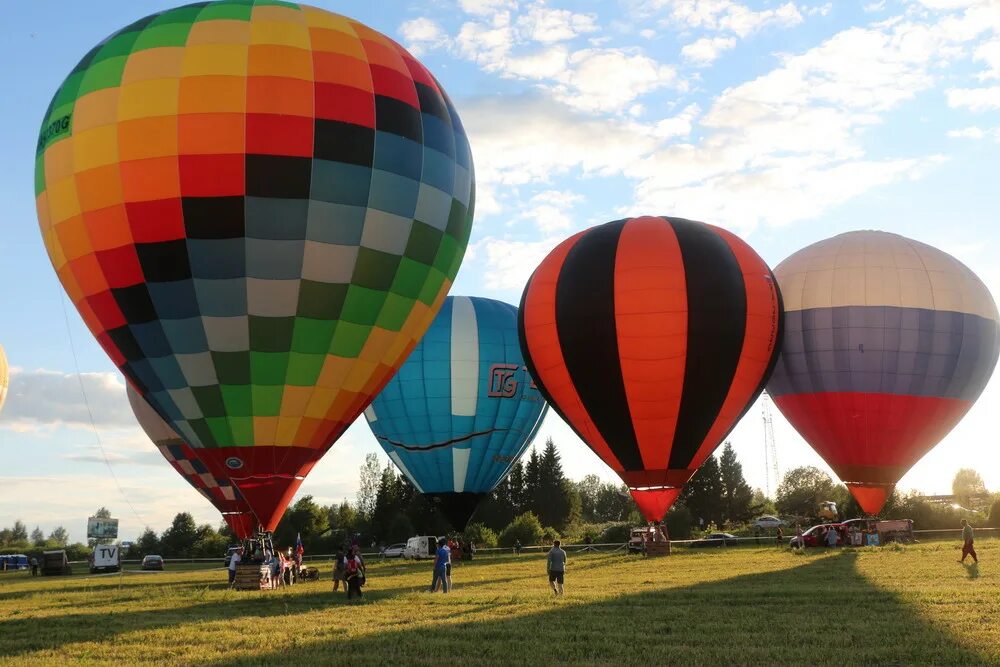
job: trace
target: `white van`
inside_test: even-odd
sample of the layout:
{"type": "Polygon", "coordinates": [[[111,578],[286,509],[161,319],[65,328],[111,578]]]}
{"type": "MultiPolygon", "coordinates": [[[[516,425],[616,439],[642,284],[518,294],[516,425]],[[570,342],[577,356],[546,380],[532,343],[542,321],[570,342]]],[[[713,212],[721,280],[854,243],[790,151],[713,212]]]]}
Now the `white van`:
{"type": "Polygon", "coordinates": [[[412,559],[434,558],[436,554],[438,537],[432,536],[417,536],[409,538],[406,544],[403,555],[405,558],[412,559]]]}
{"type": "Polygon", "coordinates": [[[90,573],[105,572],[117,572],[120,568],[120,549],[119,545],[98,545],[94,549],[91,559],[90,573]]]}

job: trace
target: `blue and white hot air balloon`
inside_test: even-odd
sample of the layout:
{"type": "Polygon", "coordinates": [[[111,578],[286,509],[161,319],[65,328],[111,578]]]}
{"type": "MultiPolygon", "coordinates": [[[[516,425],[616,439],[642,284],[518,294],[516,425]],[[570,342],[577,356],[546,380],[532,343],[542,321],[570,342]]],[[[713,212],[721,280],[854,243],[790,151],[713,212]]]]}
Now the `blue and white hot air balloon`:
{"type": "Polygon", "coordinates": [[[480,499],[500,483],[531,442],[548,407],[527,372],[519,346],[517,330],[517,308],[506,303],[481,297],[449,296],[432,324],[401,368],[364,413],[372,431],[387,454],[418,491],[429,497],[458,531],[465,528],[480,499]]]}

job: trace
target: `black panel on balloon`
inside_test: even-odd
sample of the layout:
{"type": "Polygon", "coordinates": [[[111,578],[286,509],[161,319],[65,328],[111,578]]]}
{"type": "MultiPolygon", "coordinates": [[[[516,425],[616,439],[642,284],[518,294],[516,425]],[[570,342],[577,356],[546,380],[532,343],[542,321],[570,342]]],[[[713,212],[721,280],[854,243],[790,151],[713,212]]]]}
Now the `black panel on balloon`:
{"type": "Polygon", "coordinates": [[[454,529],[460,532],[464,531],[475,512],[480,502],[487,495],[482,493],[456,492],[426,493],[425,495],[430,500],[433,507],[444,515],[454,529]]]}
{"type": "Polygon", "coordinates": [[[632,422],[621,369],[617,336],[614,291],[616,257],[619,239],[626,222],[621,220],[596,227],[582,235],[567,255],[556,285],[555,309],[559,340],[566,366],[585,409],[604,439],[626,470],[643,469],[643,464],[632,422]]]}
{"type": "Polygon", "coordinates": [[[688,310],[688,338],[683,390],[669,466],[674,469],[686,469],[715,421],[730,389],[742,351],[746,325],[746,288],[739,263],[724,238],[707,226],[682,219],[668,218],[677,237],[685,269],[688,310]]]}

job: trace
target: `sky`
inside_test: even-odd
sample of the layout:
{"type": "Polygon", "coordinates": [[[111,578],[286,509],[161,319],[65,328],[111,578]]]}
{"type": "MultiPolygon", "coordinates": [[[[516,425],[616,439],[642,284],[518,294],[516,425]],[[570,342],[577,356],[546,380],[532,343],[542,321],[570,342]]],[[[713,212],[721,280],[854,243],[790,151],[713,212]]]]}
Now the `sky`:
{"type": "MultiPolygon", "coordinates": [[[[313,4],[352,17],[396,39],[428,66],[451,96],[467,129],[476,165],[477,204],[471,242],[452,294],[489,296],[516,304],[530,271],[559,240],[595,224],[637,214],[680,216],[724,226],[743,237],[772,266],[808,244],[854,229],[892,231],[941,248],[970,266],[995,294],[1000,294],[1000,228],[996,220],[1000,156],[1000,4],[995,0],[888,0],[863,2],[696,0],[434,0],[418,2],[314,0],[313,4]]],[[[219,523],[219,514],[171,469],[137,427],[127,403],[122,377],[90,335],[58,284],[39,235],[31,180],[37,131],[51,96],[82,54],[127,23],[175,4],[151,0],[84,3],[51,0],[7,6],[0,49],[0,286],[0,338],[12,367],[10,395],[0,418],[0,527],[20,519],[47,532],[62,524],[74,540],[85,538],[86,517],[102,505],[120,519],[123,539],[135,536],[147,525],[161,532],[177,512],[190,511],[198,522],[219,523]]],[[[991,490],[1000,489],[1000,461],[992,417],[1000,406],[1000,382],[995,377],[968,416],[902,479],[900,488],[946,494],[959,467],[975,467],[991,490]]],[[[366,453],[381,452],[363,419],[349,429],[305,480],[300,491],[326,503],[356,496],[358,468],[366,453]]],[[[775,481],[766,477],[762,407],[755,404],[730,436],[750,485],[774,492],[775,481]]],[[[613,482],[616,476],[550,411],[536,442],[552,436],[572,479],[593,473],[613,482]]],[[[804,464],[828,469],[777,411],[772,410],[779,472],[804,464]]]]}

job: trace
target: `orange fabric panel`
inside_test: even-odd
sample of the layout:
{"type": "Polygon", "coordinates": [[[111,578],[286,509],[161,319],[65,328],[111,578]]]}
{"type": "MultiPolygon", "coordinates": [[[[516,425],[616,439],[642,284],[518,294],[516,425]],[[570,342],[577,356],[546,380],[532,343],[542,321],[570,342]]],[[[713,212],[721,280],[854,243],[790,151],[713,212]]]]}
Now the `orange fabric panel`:
{"type": "Polygon", "coordinates": [[[633,425],[644,467],[648,469],[663,468],[668,460],[677,422],[684,382],[688,330],[686,282],[682,255],[673,228],[663,218],[643,217],[631,220],[625,225],[620,236],[616,259],[614,289],[616,329],[622,375],[633,425]]]}
{"type": "Polygon", "coordinates": [[[714,423],[691,463],[691,469],[696,470],[718,446],[729,433],[749,407],[748,403],[759,388],[773,356],[778,340],[780,313],[776,281],[772,279],[770,269],[754,250],[741,239],[725,229],[711,226],[727,243],[733,252],[742,271],[746,292],[746,327],[741,355],[727,396],[714,423]]]}
{"type": "Polygon", "coordinates": [[[582,403],[566,367],[560,346],[556,321],[555,303],[556,285],[567,254],[584,233],[579,233],[569,238],[554,249],[537,268],[526,291],[523,307],[524,335],[530,357],[539,380],[551,397],[555,407],[577,433],[606,464],[616,471],[622,471],[623,467],[617,459],[589,416],[582,403]]]}
{"type": "Polygon", "coordinates": [[[245,115],[241,113],[200,113],[196,114],[185,114],[178,117],[178,146],[182,155],[205,154],[242,154],[245,149],[245,115]]]}

